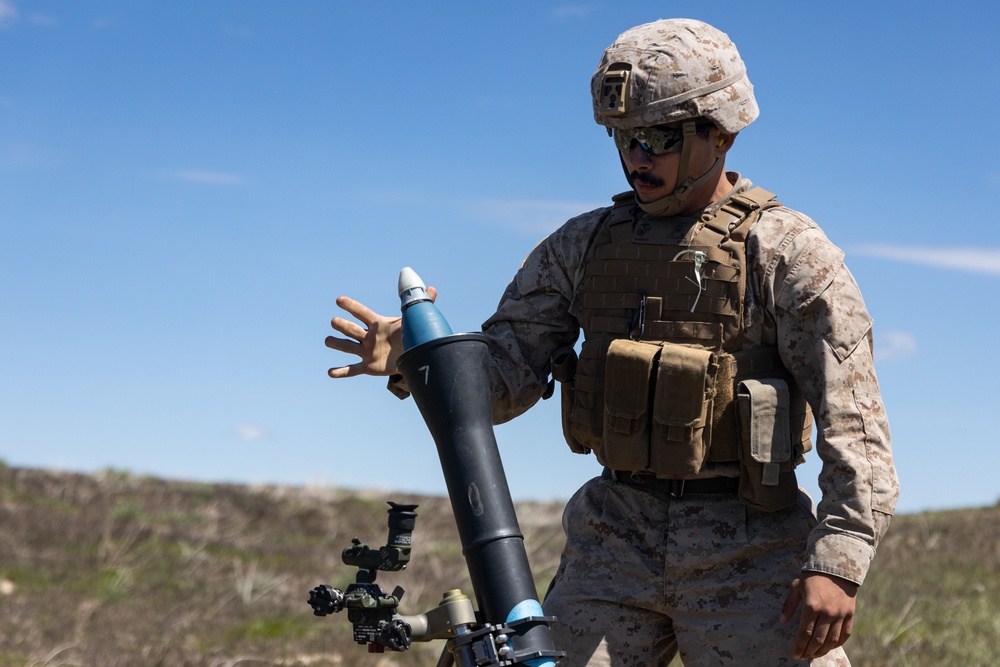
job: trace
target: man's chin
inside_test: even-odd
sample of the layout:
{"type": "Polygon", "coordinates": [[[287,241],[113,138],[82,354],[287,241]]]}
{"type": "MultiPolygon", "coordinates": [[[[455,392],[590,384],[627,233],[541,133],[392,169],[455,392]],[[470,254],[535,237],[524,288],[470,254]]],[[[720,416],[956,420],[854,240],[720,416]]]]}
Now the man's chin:
{"type": "Polygon", "coordinates": [[[664,190],[662,186],[647,185],[636,181],[633,185],[638,200],[642,203],[649,203],[668,195],[664,190]]]}

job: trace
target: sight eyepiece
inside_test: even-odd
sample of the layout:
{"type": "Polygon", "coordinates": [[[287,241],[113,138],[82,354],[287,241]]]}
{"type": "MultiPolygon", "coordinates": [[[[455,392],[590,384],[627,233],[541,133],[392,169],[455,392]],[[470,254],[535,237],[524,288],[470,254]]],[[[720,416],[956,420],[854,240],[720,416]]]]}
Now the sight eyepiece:
{"type": "Polygon", "coordinates": [[[409,561],[412,542],[412,533],[414,529],[417,515],[415,511],[418,505],[404,505],[388,501],[390,508],[388,512],[388,534],[387,547],[398,554],[396,558],[397,562],[405,565],[409,561]]]}

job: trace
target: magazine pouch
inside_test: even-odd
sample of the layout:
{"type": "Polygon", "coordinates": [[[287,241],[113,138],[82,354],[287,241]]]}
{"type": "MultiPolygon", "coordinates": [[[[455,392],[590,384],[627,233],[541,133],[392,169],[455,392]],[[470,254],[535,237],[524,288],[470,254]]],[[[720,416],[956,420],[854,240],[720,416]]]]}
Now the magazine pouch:
{"type": "Polygon", "coordinates": [[[653,399],[652,440],[650,451],[650,468],[657,476],[671,478],[688,478],[699,473],[706,459],[711,435],[712,403],[715,391],[714,383],[718,365],[716,355],[708,350],[664,342],[658,362],[653,399]]]}
{"type": "Polygon", "coordinates": [[[739,383],[737,393],[737,411],[740,429],[740,473],[739,492],[741,500],[749,507],[768,512],[778,511],[794,505],[799,493],[792,462],[792,445],[790,433],[790,402],[788,385],[784,380],[776,378],[746,379],[739,383]]]}
{"type": "Polygon", "coordinates": [[[605,466],[617,470],[645,470],[649,467],[650,431],[650,421],[649,417],[651,389],[657,362],[661,352],[661,345],[621,339],[612,342],[608,350],[605,370],[603,435],[597,457],[605,466]]]}

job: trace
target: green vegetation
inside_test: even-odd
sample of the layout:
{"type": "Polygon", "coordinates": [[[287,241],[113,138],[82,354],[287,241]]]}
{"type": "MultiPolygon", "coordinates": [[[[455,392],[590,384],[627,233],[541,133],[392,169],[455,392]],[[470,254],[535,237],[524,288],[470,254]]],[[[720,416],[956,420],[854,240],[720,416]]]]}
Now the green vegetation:
{"type": "MultiPolygon", "coordinates": [[[[419,613],[436,605],[444,591],[457,587],[472,593],[448,499],[400,495],[383,498],[328,489],[299,489],[169,482],[113,470],[90,476],[11,468],[0,463],[0,667],[79,665],[329,665],[381,667],[435,665],[441,644],[417,645],[408,653],[373,656],[353,642],[346,615],[316,619],[305,601],[310,588],[324,582],[344,589],[355,573],[340,562],[340,553],[355,536],[375,547],[386,539],[386,500],[419,504],[413,559],[405,572],[379,574],[379,583],[388,591],[398,584],[406,589],[402,612],[419,613]]],[[[895,519],[859,600],[859,620],[847,649],[857,666],[992,665],[1000,642],[1000,507],[900,516],[895,519]]],[[[543,592],[555,571],[562,544],[559,504],[519,504],[517,509],[539,592],[543,592]]]]}
{"type": "Polygon", "coordinates": [[[854,655],[866,655],[863,665],[919,666],[926,665],[994,665],[1000,641],[1000,508],[928,513],[899,517],[890,528],[859,599],[859,620],[851,646],[854,655]]]}

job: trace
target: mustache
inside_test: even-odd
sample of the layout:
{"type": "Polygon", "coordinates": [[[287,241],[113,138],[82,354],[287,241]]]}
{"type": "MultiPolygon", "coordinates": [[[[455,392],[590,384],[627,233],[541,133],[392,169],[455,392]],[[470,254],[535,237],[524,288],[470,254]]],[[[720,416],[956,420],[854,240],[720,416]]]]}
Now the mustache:
{"type": "Polygon", "coordinates": [[[661,179],[651,174],[644,172],[640,173],[634,169],[629,175],[630,179],[633,183],[639,182],[652,187],[660,187],[664,185],[664,181],[661,179]]]}

